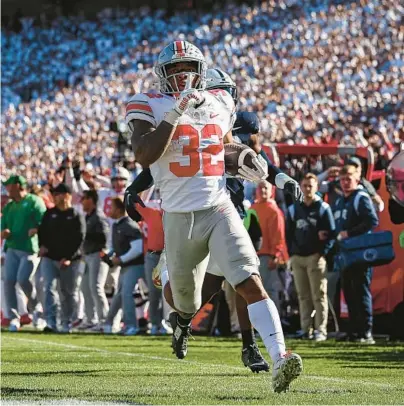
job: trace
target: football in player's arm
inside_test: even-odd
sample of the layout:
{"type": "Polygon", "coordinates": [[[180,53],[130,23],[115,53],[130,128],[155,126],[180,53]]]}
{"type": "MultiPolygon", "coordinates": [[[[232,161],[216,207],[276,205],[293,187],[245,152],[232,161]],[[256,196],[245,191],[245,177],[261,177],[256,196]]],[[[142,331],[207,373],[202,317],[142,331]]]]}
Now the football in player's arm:
{"type": "MultiPolygon", "coordinates": [[[[247,120],[244,113],[238,113],[238,117],[236,123],[244,122],[246,130],[250,134],[245,143],[251,148],[267,162],[268,172],[267,181],[283,190],[287,193],[290,194],[294,201],[301,201],[302,197],[302,193],[299,185],[296,181],[285,174],[277,167],[272,163],[261,146],[259,140],[259,136],[255,127],[251,120],[247,120]]],[[[125,202],[128,215],[133,219],[137,221],[141,218],[135,207],[135,203],[143,204],[138,194],[149,188],[153,185],[153,179],[149,168],[145,168],[125,191],[125,202]]],[[[242,206],[242,202],[244,195],[242,184],[235,179],[228,178],[228,186],[233,202],[240,199],[240,209],[242,206]],[[241,184],[236,189],[234,186],[234,181],[241,184]],[[243,197],[238,198],[238,194],[243,197]]],[[[250,115],[254,113],[247,113],[250,115]]]]}

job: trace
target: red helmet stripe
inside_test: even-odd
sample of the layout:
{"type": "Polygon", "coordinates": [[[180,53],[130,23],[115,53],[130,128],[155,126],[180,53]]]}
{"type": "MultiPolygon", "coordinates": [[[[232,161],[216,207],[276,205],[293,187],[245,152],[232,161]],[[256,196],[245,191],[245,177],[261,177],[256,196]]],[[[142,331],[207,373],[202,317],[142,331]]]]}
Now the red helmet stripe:
{"type": "Polygon", "coordinates": [[[176,53],[180,53],[184,52],[183,45],[183,41],[175,41],[176,53]]]}

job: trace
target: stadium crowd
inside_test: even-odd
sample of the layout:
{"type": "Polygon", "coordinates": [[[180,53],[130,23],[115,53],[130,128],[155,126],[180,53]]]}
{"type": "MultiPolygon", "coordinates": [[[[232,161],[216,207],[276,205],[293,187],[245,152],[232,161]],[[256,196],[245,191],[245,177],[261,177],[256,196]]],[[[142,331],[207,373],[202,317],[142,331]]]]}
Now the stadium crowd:
{"type": "MultiPolygon", "coordinates": [[[[38,28],[32,19],[25,18],[20,33],[4,32],[2,36],[3,57],[2,62],[2,179],[10,185],[30,186],[33,193],[41,197],[49,210],[72,213],[79,218],[81,209],[90,217],[84,206],[87,190],[99,186],[113,188],[108,179],[129,181],[141,169],[126,144],[125,104],[133,93],[156,91],[152,67],[163,43],[180,38],[192,41],[203,50],[209,66],[218,66],[233,77],[239,90],[239,109],[257,112],[260,119],[262,141],[295,144],[338,144],[372,146],[380,169],[385,168],[403,138],[402,90],[404,85],[404,65],[401,45],[404,35],[401,25],[404,9],[398,0],[325,1],[313,0],[302,5],[292,1],[264,1],[254,6],[217,6],[209,13],[179,12],[168,18],[162,10],[153,12],[146,8],[131,12],[104,10],[94,22],[78,17],[60,17],[38,28]],[[119,164],[129,168],[131,176],[117,177],[113,169],[119,164]]],[[[133,300],[128,306],[123,278],[112,283],[115,290],[122,298],[113,310],[104,308],[98,318],[90,315],[97,303],[97,294],[91,294],[95,304],[84,310],[81,279],[66,282],[62,268],[77,274],[78,261],[86,258],[86,253],[77,252],[86,235],[77,223],[76,257],[68,259],[55,248],[57,255],[49,254],[49,247],[39,252],[49,265],[39,267],[45,281],[36,281],[35,285],[46,297],[35,296],[35,286],[21,275],[20,310],[14,297],[9,302],[19,315],[15,322],[9,308],[6,316],[11,329],[18,330],[25,314],[34,310],[36,324],[44,316],[50,331],[56,330],[55,301],[57,278],[62,296],[69,297],[68,319],[62,320],[62,331],[69,332],[74,321],[79,325],[87,315],[86,327],[106,331],[102,323],[115,318],[120,305],[134,318],[133,300]],[[33,303],[26,304],[24,293],[33,303]]],[[[324,263],[319,277],[321,297],[314,291],[302,321],[304,335],[311,338],[313,327],[318,328],[319,342],[326,338],[326,309],[324,294],[324,263]],[[310,324],[313,305],[317,313],[315,325],[310,324]]],[[[138,256],[129,256],[129,265],[138,266],[139,253],[132,246],[139,237],[136,225],[130,225],[132,238],[127,241],[128,251],[107,258],[112,269],[122,265],[121,258],[134,250],[138,256]]],[[[27,251],[36,253],[45,240],[43,226],[39,220],[28,228],[28,224],[21,225],[32,240],[39,232],[39,241],[27,251]]],[[[298,162],[286,162],[285,167],[296,177],[317,184],[315,174],[305,178],[305,157],[298,162]]],[[[111,196],[112,211],[105,214],[119,221],[125,216],[118,198],[122,190],[111,196]]],[[[284,226],[278,226],[282,251],[287,251],[284,226]]],[[[272,194],[267,193],[259,203],[273,207],[272,194]]],[[[109,248],[111,235],[103,231],[105,243],[96,252],[109,248]]],[[[168,329],[160,319],[154,334],[167,333],[168,329]]],[[[137,334],[137,328],[126,323],[125,334],[137,334]]],[[[288,296],[282,281],[278,294],[280,298],[288,296]]],[[[323,171],[322,161],[316,161],[315,173],[323,171]]],[[[89,195],[95,205],[99,196],[89,195]]],[[[262,255],[272,257],[275,253],[265,251],[262,255]]],[[[57,244],[48,236],[47,244],[57,244]]],[[[285,216],[278,208],[276,216],[285,216]]],[[[291,222],[288,213],[283,221],[291,222]]]]}
{"type": "Polygon", "coordinates": [[[60,17],[41,28],[28,21],[19,33],[3,32],[2,39],[2,174],[6,176],[17,169],[31,183],[45,182],[49,174],[59,167],[65,154],[72,154],[84,164],[90,162],[98,172],[105,172],[113,162],[133,158],[129,153],[113,156],[119,135],[125,131],[123,107],[131,94],[155,89],[152,66],[163,43],[178,38],[186,38],[203,49],[209,65],[217,65],[235,78],[240,94],[240,108],[258,112],[263,136],[266,141],[296,143],[337,143],[372,146],[381,164],[389,159],[403,134],[402,92],[403,84],[402,31],[400,24],[404,10],[398,0],[374,0],[355,2],[312,1],[299,5],[295,2],[263,2],[253,7],[227,5],[202,15],[197,12],[177,13],[168,18],[162,10],[152,12],[146,8],[139,11],[104,10],[95,21],[87,21],[80,17],[60,17]]]}

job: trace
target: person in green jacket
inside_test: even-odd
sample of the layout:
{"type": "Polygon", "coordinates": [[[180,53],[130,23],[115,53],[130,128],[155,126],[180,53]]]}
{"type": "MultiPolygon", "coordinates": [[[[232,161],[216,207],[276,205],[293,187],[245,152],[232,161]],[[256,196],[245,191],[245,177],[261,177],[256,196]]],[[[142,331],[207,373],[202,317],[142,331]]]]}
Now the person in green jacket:
{"type": "Polygon", "coordinates": [[[3,279],[5,291],[6,312],[11,316],[9,331],[17,331],[20,327],[20,316],[17,309],[16,284],[18,282],[28,299],[28,309],[32,311],[38,302],[36,289],[32,282],[39,260],[37,255],[39,248],[37,232],[43,216],[46,210],[45,204],[41,198],[27,192],[27,182],[25,178],[17,175],[12,175],[4,184],[11,200],[3,209],[1,223],[1,238],[6,240],[5,247],[6,252],[3,279]]]}

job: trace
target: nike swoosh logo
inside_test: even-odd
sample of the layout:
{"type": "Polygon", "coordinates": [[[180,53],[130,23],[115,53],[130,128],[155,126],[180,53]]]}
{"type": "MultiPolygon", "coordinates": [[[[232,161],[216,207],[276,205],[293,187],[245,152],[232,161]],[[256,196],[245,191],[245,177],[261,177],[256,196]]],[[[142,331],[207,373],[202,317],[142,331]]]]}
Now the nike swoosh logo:
{"type": "Polygon", "coordinates": [[[281,334],[277,332],[274,333],[270,334],[269,333],[269,337],[273,336],[277,334],[281,334]]]}
{"type": "Polygon", "coordinates": [[[219,114],[211,113],[210,116],[210,118],[214,118],[218,116],[219,116],[219,114]]]}

